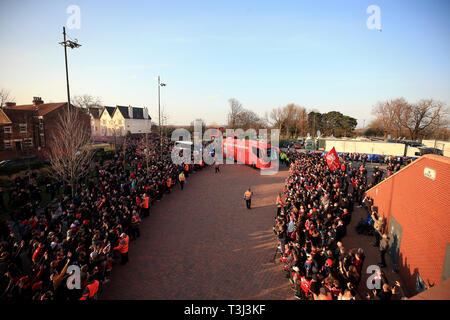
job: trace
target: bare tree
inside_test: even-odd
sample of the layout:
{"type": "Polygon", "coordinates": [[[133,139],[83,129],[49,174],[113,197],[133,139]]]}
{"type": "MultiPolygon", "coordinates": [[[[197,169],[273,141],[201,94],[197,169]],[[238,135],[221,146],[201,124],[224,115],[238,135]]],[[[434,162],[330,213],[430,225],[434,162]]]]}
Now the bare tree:
{"type": "Polygon", "coordinates": [[[448,115],[448,111],[443,103],[432,99],[423,99],[415,104],[408,104],[408,105],[399,116],[399,122],[409,131],[411,140],[414,140],[425,135],[429,135],[440,128],[442,123],[447,121],[448,115]]]}
{"type": "Polygon", "coordinates": [[[292,103],[283,107],[273,108],[270,114],[271,123],[282,132],[287,137],[297,136],[298,134],[305,135],[308,127],[308,117],[305,108],[292,103]]]}
{"type": "Polygon", "coordinates": [[[241,118],[244,111],[244,108],[243,108],[241,103],[236,99],[232,98],[228,100],[230,104],[230,111],[228,114],[228,126],[231,128],[237,128],[240,116],[241,118]]]}
{"type": "Polygon", "coordinates": [[[7,101],[11,98],[10,96],[10,92],[4,89],[0,89],[0,108],[2,108],[7,101]]]}
{"type": "Polygon", "coordinates": [[[77,180],[84,177],[88,172],[89,165],[92,160],[93,154],[87,147],[91,136],[89,119],[86,113],[80,109],[72,107],[69,113],[65,107],[58,116],[58,120],[55,128],[52,132],[49,145],[50,149],[49,153],[51,166],[54,174],[57,178],[61,179],[70,185],[72,190],[72,197],[74,196],[76,187],[77,180]]]}
{"type": "Polygon", "coordinates": [[[76,107],[81,108],[87,109],[93,107],[102,107],[102,104],[100,98],[87,94],[83,94],[85,95],[78,95],[71,98],[71,104],[76,107]]]}
{"type": "Polygon", "coordinates": [[[274,108],[270,113],[270,116],[269,116],[273,126],[279,129],[281,133],[283,127],[286,120],[284,116],[283,109],[284,108],[279,107],[278,108],[274,108]]]}
{"type": "Polygon", "coordinates": [[[371,113],[376,116],[369,127],[373,128],[377,127],[383,129],[385,135],[391,134],[397,137],[406,136],[413,140],[423,137],[435,135],[448,125],[449,121],[449,112],[444,103],[430,99],[423,99],[414,104],[410,104],[403,97],[391,100],[377,103],[371,113]]]}

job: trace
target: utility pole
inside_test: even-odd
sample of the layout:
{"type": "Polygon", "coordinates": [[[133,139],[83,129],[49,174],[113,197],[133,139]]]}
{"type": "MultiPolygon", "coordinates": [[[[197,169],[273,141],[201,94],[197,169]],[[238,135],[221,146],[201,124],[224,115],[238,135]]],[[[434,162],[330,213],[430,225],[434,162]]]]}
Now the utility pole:
{"type": "Polygon", "coordinates": [[[67,40],[66,39],[66,34],[65,27],[63,27],[63,40],[65,41],[58,43],[60,44],[64,47],[65,61],[66,78],[67,94],[68,106],[69,120],[70,118],[70,98],[69,81],[68,70],[67,51],[67,47],[68,45],[71,49],[78,48],[81,46],[78,42],[76,38],[75,41],[67,40]]]}
{"type": "Polygon", "coordinates": [[[67,96],[68,104],[68,108],[69,118],[70,120],[70,96],[69,83],[68,70],[67,51],[66,38],[66,34],[65,27],[63,27],[63,32],[64,48],[65,60],[66,78],[67,96]]]}
{"type": "Polygon", "coordinates": [[[159,126],[160,144],[160,159],[162,162],[162,138],[161,134],[162,134],[161,126],[161,122],[160,105],[160,89],[161,85],[160,80],[160,76],[158,76],[158,112],[159,126]]]}
{"type": "Polygon", "coordinates": [[[158,104],[159,126],[160,144],[160,160],[162,160],[162,135],[161,120],[160,103],[160,87],[162,86],[166,86],[166,84],[160,82],[160,76],[158,76],[158,104]]]}

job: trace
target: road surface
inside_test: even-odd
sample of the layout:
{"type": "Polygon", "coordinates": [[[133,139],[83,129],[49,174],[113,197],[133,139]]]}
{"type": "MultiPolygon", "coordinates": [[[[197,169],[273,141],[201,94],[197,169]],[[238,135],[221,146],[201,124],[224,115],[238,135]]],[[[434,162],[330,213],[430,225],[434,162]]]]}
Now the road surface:
{"type": "Polygon", "coordinates": [[[276,212],[275,201],[277,193],[281,191],[288,173],[286,168],[280,170],[275,176],[264,176],[256,169],[237,164],[221,166],[220,173],[215,174],[213,166],[188,176],[183,192],[178,185],[171,194],[167,194],[151,208],[151,215],[141,223],[141,237],[130,243],[129,262],[126,266],[117,265],[113,267],[111,279],[102,290],[101,299],[202,300],[251,299],[260,300],[281,300],[294,298],[280,263],[271,262],[275,252],[276,241],[272,228],[276,212]],[[242,196],[249,186],[254,193],[251,210],[247,210],[242,196]]]}

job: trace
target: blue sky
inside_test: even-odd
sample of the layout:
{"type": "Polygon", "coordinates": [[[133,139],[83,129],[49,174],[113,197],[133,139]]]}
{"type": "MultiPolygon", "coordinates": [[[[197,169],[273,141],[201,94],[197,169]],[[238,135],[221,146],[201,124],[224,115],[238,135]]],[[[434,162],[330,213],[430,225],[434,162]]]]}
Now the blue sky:
{"type": "Polygon", "coordinates": [[[118,1],[1,0],[0,5],[0,88],[8,89],[18,104],[30,103],[33,96],[40,96],[46,101],[66,101],[64,59],[63,48],[58,44],[62,39],[62,29],[70,15],[66,10],[71,5],[78,5],[81,11],[80,29],[66,29],[72,39],[77,38],[82,45],[79,49],[68,51],[71,95],[88,94],[100,97],[105,105],[124,105],[147,106],[152,117],[157,121],[157,75],[168,85],[162,88],[161,104],[173,124],[187,124],[195,118],[202,118],[208,122],[225,123],[229,106],[228,98],[237,98],[245,107],[262,115],[275,107],[293,103],[322,112],[336,110],[359,119],[359,127],[365,120],[368,125],[373,105],[378,101],[402,96],[412,102],[422,98],[431,98],[450,103],[450,1],[357,0],[311,1],[118,1]],[[371,4],[380,7],[382,32],[368,29],[365,23],[371,14],[365,12],[371,4]]]}

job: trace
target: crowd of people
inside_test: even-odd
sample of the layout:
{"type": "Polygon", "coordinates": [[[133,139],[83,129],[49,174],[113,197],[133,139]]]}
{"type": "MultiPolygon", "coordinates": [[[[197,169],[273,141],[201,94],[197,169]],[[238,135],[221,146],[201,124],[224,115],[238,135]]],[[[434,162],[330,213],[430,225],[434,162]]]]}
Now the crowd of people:
{"type": "MultiPolygon", "coordinates": [[[[369,178],[365,164],[349,157],[340,157],[341,163],[340,169],[334,171],[330,170],[324,157],[319,153],[306,153],[288,152],[289,164],[289,174],[282,193],[277,196],[277,214],[273,230],[278,239],[283,269],[292,286],[296,298],[304,300],[344,300],[367,299],[390,299],[398,290],[399,282],[390,287],[382,270],[374,277],[382,282],[382,286],[367,296],[359,293],[359,288],[366,254],[362,248],[347,249],[343,243],[355,206],[364,206],[368,214],[368,218],[379,219],[370,200],[365,197],[365,192],[370,186],[379,182],[383,176],[381,169],[375,167],[373,181],[369,178]]],[[[386,245],[386,236],[378,236],[376,246],[386,245]]],[[[380,230],[381,221],[377,224],[380,230]]]]}
{"type": "Polygon", "coordinates": [[[201,169],[204,165],[174,164],[170,156],[174,144],[168,140],[162,140],[162,152],[160,157],[160,138],[154,137],[145,143],[143,138],[128,138],[124,149],[117,152],[112,160],[107,161],[101,160],[95,161],[87,176],[78,182],[73,194],[71,185],[64,185],[60,181],[49,178],[41,178],[34,174],[26,178],[17,178],[9,191],[9,205],[15,209],[11,216],[13,223],[1,221],[0,228],[0,300],[83,300],[96,299],[103,285],[109,281],[113,265],[127,263],[129,243],[140,237],[139,226],[142,220],[150,216],[152,203],[158,200],[178,183],[183,183],[190,172],[201,169]],[[50,204],[41,209],[41,184],[53,200],[50,204]]]}

